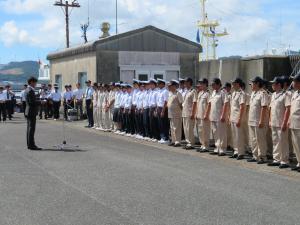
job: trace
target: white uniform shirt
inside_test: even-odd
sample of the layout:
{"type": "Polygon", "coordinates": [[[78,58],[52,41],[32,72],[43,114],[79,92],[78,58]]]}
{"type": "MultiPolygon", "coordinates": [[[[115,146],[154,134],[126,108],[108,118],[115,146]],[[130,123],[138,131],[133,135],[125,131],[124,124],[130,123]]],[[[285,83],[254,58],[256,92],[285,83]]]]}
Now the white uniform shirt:
{"type": "Polygon", "coordinates": [[[179,88],[178,90],[179,94],[180,92],[183,99],[184,99],[186,94],[187,94],[188,90],[185,88],[181,89],[183,88],[179,88]]]}
{"type": "MultiPolygon", "coordinates": [[[[240,90],[241,91],[235,91],[231,94],[230,109],[230,122],[237,123],[240,117],[240,108],[242,104],[246,104],[246,95],[244,91],[240,90]]],[[[242,121],[246,114],[246,113],[245,110],[241,119],[242,121]]]]}
{"type": "Polygon", "coordinates": [[[51,99],[55,102],[57,102],[61,101],[61,94],[57,89],[57,93],[54,89],[51,93],[50,98],[51,99]]]}
{"type": "Polygon", "coordinates": [[[300,91],[295,91],[293,94],[291,101],[291,106],[290,123],[290,128],[293,129],[300,129],[300,91]]]}
{"type": "Polygon", "coordinates": [[[108,91],[104,91],[106,92],[103,92],[102,96],[103,95],[102,99],[103,97],[102,102],[102,107],[103,109],[107,108],[105,107],[109,105],[108,100],[109,96],[109,92],[108,91]]]}
{"type": "Polygon", "coordinates": [[[196,118],[199,119],[204,119],[207,107],[209,102],[210,96],[210,95],[209,91],[201,91],[200,93],[199,91],[197,98],[196,97],[197,105],[196,118]]]}
{"type": "Polygon", "coordinates": [[[73,91],[73,97],[77,100],[82,100],[84,95],[84,91],[81,89],[77,89],[73,91]]]}
{"type": "Polygon", "coordinates": [[[21,93],[21,101],[24,102],[26,101],[26,97],[25,92],[27,90],[22,90],[21,93]]]}
{"type": "Polygon", "coordinates": [[[136,100],[136,108],[139,110],[143,108],[143,98],[145,91],[144,89],[144,91],[140,91],[137,93],[136,100]]]}
{"type": "Polygon", "coordinates": [[[115,100],[114,107],[115,109],[119,109],[120,108],[121,94],[122,93],[120,90],[116,92],[115,95],[115,100]]]}
{"type": "Polygon", "coordinates": [[[132,106],[132,94],[126,93],[125,103],[124,107],[125,109],[129,109],[130,110],[132,106]]]}
{"type": "Polygon", "coordinates": [[[152,89],[154,90],[151,90],[149,97],[149,107],[154,108],[157,106],[157,98],[158,90],[156,89],[152,89]]]}
{"type": "Polygon", "coordinates": [[[120,108],[125,108],[125,105],[127,96],[127,92],[123,92],[122,90],[120,101],[120,108]]]}
{"type": "MultiPolygon", "coordinates": [[[[253,92],[251,95],[250,101],[249,116],[248,122],[249,126],[258,126],[259,124],[260,119],[260,115],[262,107],[268,106],[268,96],[266,92],[262,90],[256,92],[253,92]]],[[[267,118],[266,117],[264,121],[266,125],[268,123],[267,118]]]]}
{"type": "Polygon", "coordinates": [[[148,109],[149,107],[149,102],[150,90],[146,90],[145,92],[144,90],[143,99],[143,104],[142,102],[143,106],[143,109],[148,109]]]}
{"type": "Polygon", "coordinates": [[[1,92],[0,93],[0,102],[3,103],[6,101],[7,97],[5,92],[3,91],[1,92]]]}
{"type": "Polygon", "coordinates": [[[211,108],[209,117],[210,121],[215,122],[219,122],[221,118],[221,116],[223,109],[224,104],[229,102],[227,95],[224,91],[218,90],[220,91],[216,91],[214,90],[211,96],[209,101],[211,104],[211,108]]]}
{"type": "Polygon", "coordinates": [[[135,106],[137,105],[137,97],[140,91],[139,89],[134,89],[132,93],[132,105],[135,106]]]}
{"type": "Polygon", "coordinates": [[[163,89],[159,89],[157,95],[157,107],[164,107],[166,101],[167,103],[169,96],[169,91],[165,88],[161,88],[163,89]]]}
{"type": "Polygon", "coordinates": [[[270,106],[271,110],[270,112],[271,118],[270,125],[273,127],[281,127],[282,124],[284,120],[284,118],[286,107],[289,107],[291,104],[291,99],[289,95],[286,92],[282,91],[278,93],[276,93],[276,92],[272,94],[270,106]]]}
{"type": "Polygon", "coordinates": [[[92,87],[87,87],[86,91],[85,92],[85,96],[86,100],[91,100],[93,96],[94,90],[92,87]]]}
{"type": "Polygon", "coordinates": [[[102,108],[104,99],[104,91],[99,91],[98,89],[97,93],[98,97],[97,98],[97,107],[102,108]]]}
{"type": "Polygon", "coordinates": [[[6,100],[10,101],[11,99],[12,101],[12,97],[14,96],[14,93],[11,91],[4,90],[5,96],[6,96],[6,100]],[[7,93],[8,93],[8,94],[7,95],[7,93]]]}

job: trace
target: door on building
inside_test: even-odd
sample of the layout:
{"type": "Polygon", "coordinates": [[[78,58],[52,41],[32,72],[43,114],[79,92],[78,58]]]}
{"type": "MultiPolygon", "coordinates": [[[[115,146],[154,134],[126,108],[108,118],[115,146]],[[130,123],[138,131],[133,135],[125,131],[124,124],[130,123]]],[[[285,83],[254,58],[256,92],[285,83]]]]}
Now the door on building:
{"type": "Polygon", "coordinates": [[[55,82],[58,86],[60,91],[62,91],[62,75],[58,75],[60,74],[56,75],[55,76],[55,82]]]}
{"type": "Polygon", "coordinates": [[[78,83],[82,84],[81,85],[81,87],[84,91],[86,88],[87,74],[86,72],[79,72],[78,75],[78,83]]]}

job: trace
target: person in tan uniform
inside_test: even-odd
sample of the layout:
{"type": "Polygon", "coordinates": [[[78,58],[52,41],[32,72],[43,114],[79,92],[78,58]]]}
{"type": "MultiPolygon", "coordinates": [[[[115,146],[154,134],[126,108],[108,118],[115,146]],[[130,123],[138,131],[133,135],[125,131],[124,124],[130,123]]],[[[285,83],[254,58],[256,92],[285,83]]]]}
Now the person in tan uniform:
{"type": "Polygon", "coordinates": [[[109,87],[106,83],[103,88],[103,94],[102,92],[103,97],[102,102],[102,127],[104,132],[109,132],[110,130],[109,113],[109,87]]]}
{"type": "Polygon", "coordinates": [[[97,92],[98,88],[99,88],[97,83],[94,83],[93,87],[94,91],[92,97],[93,113],[93,117],[95,122],[93,128],[94,129],[98,128],[100,123],[99,122],[97,114],[98,116],[98,90],[97,92]]]}
{"type": "Polygon", "coordinates": [[[241,89],[244,91],[245,95],[245,114],[243,118],[242,125],[242,127],[244,131],[244,141],[246,152],[246,153],[251,154],[252,154],[251,152],[249,136],[249,131],[248,120],[249,116],[250,100],[251,96],[250,94],[246,92],[246,84],[243,82],[241,85],[241,89]]]}
{"type": "Polygon", "coordinates": [[[189,150],[194,149],[195,139],[194,130],[195,122],[196,104],[197,98],[197,94],[196,90],[192,88],[193,84],[193,80],[191,78],[187,78],[185,82],[185,86],[187,90],[187,92],[183,99],[183,105],[182,103],[183,108],[182,112],[183,124],[184,131],[186,142],[187,143],[184,149],[189,150]]]}
{"type": "Polygon", "coordinates": [[[293,171],[297,171],[300,172],[300,74],[299,74],[293,78],[293,82],[294,92],[291,99],[291,106],[289,123],[289,127],[291,131],[292,142],[294,151],[296,155],[297,161],[298,162],[295,168],[292,168],[293,171]]]}
{"type": "Polygon", "coordinates": [[[207,109],[205,115],[204,119],[207,120],[209,119],[211,123],[211,128],[215,142],[216,147],[214,151],[210,154],[214,155],[225,156],[226,155],[227,145],[227,126],[226,122],[228,107],[228,103],[229,101],[225,92],[221,90],[222,84],[220,79],[219,78],[215,78],[212,83],[213,92],[210,97],[207,109]]]}
{"type": "MultiPolygon", "coordinates": [[[[228,112],[228,117],[226,122],[227,124],[227,149],[233,149],[233,140],[231,127],[230,118],[230,110],[228,112]]],[[[232,92],[231,93],[232,88],[232,84],[228,82],[226,82],[223,88],[223,92],[224,90],[227,96],[229,101],[228,104],[228,109],[230,109],[232,92]]]]}
{"type": "Polygon", "coordinates": [[[201,144],[201,148],[196,151],[203,153],[209,151],[210,129],[210,121],[204,119],[206,110],[207,110],[208,105],[210,97],[210,93],[208,89],[208,80],[204,78],[204,79],[198,81],[198,83],[197,87],[199,92],[196,100],[197,102],[196,119],[199,135],[199,139],[201,144]]]}
{"type": "Polygon", "coordinates": [[[288,96],[284,90],[283,92],[283,80],[279,77],[275,77],[273,81],[271,81],[274,92],[272,95],[270,106],[270,115],[269,124],[272,130],[273,152],[273,162],[268,164],[268,166],[279,166],[279,168],[289,168],[289,151],[288,130],[288,126],[287,126],[289,118],[290,113],[291,99],[289,95],[288,96]]]}
{"type": "Polygon", "coordinates": [[[109,130],[113,132],[114,131],[116,131],[116,127],[114,126],[113,117],[114,109],[115,97],[117,89],[115,83],[111,83],[109,95],[108,100],[109,117],[109,130]]]}
{"type": "Polygon", "coordinates": [[[169,96],[167,105],[168,111],[168,117],[170,120],[170,125],[172,143],[168,145],[171,146],[177,147],[181,146],[180,141],[181,143],[182,131],[182,107],[183,99],[181,93],[177,91],[177,87],[179,83],[178,81],[172,80],[168,85],[170,93],[169,96]]]}
{"type": "Polygon", "coordinates": [[[248,121],[249,129],[249,136],[252,149],[253,158],[248,160],[248,162],[256,162],[260,164],[266,163],[267,145],[266,139],[267,129],[268,120],[267,119],[268,97],[266,92],[262,88],[264,84],[263,78],[257,77],[253,78],[255,79],[250,80],[251,82],[252,92],[250,100],[249,117],[248,121]]]}
{"type": "Polygon", "coordinates": [[[236,78],[236,79],[232,81],[233,88],[234,90],[231,96],[230,113],[230,119],[232,135],[233,142],[234,154],[230,157],[233,158],[237,158],[237,160],[241,160],[244,159],[245,151],[245,135],[244,130],[242,124],[244,120],[245,115],[246,103],[246,95],[244,91],[243,91],[241,87],[243,82],[240,78],[236,78]]]}

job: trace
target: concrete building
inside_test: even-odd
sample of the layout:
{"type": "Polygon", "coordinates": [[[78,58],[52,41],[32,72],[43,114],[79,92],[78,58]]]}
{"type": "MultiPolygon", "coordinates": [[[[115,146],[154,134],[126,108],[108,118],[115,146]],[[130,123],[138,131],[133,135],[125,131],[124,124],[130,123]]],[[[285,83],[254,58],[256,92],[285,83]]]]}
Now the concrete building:
{"type": "Polygon", "coordinates": [[[176,79],[180,76],[197,78],[199,73],[198,68],[199,54],[202,50],[200,45],[189,40],[151,26],[148,26],[143,28],[117,35],[104,38],[94,42],[52,53],[47,57],[50,62],[50,79],[52,83],[57,83],[61,86],[64,84],[74,84],[77,82],[83,83],[87,80],[106,83],[121,80],[125,82],[131,82],[134,78],[142,80],[147,80],[151,78],[162,78],[167,80],[176,79]]]}

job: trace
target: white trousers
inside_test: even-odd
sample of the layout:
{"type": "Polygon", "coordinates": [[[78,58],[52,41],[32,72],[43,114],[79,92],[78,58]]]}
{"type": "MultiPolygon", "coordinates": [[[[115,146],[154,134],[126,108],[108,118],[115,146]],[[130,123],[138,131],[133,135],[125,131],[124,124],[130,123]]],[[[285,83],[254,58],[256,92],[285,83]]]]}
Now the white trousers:
{"type": "Polygon", "coordinates": [[[97,107],[97,111],[96,109],[97,113],[97,124],[98,122],[97,127],[102,128],[103,128],[102,117],[102,108],[101,107],[97,107]]]}
{"type": "Polygon", "coordinates": [[[209,148],[210,132],[210,122],[208,120],[198,119],[197,120],[197,125],[199,134],[199,138],[200,142],[204,148],[208,149],[209,148]]]}
{"type": "Polygon", "coordinates": [[[216,148],[214,151],[214,152],[221,153],[225,153],[227,148],[227,123],[225,122],[223,123],[219,121],[220,122],[211,122],[211,127],[213,135],[215,142],[216,148]]]}
{"type": "Polygon", "coordinates": [[[110,129],[111,128],[110,124],[109,115],[109,111],[105,112],[105,109],[102,109],[102,128],[106,130],[110,129]]]}

